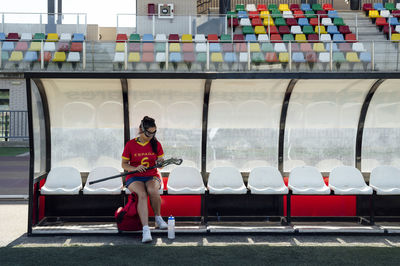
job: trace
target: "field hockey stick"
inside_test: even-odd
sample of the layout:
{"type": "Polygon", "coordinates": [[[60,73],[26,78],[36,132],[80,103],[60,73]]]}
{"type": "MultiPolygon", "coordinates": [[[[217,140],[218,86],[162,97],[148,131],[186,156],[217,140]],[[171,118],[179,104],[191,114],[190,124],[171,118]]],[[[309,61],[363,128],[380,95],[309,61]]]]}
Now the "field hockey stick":
{"type": "MultiPolygon", "coordinates": [[[[181,159],[175,158],[171,158],[163,161],[164,162],[157,163],[153,166],[146,168],[146,171],[151,169],[158,168],[162,168],[172,164],[179,165],[184,161],[181,159]]],[[[137,169],[136,171],[126,172],[121,174],[108,177],[89,182],[89,185],[95,184],[100,182],[104,182],[104,181],[120,177],[140,172],[137,169]]]]}

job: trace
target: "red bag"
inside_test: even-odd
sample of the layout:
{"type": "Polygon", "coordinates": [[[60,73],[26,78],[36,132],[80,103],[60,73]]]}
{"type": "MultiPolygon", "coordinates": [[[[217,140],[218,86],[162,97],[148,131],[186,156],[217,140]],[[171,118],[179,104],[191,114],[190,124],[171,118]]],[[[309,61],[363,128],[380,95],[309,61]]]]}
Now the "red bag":
{"type": "Polygon", "coordinates": [[[133,194],[129,195],[128,202],[124,207],[120,207],[116,210],[115,214],[115,218],[117,223],[118,230],[121,231],[137,231],[142,230],[142,225],[137,210],[138,197],[137,197],[136,193],[131,193],[133,194]]]}

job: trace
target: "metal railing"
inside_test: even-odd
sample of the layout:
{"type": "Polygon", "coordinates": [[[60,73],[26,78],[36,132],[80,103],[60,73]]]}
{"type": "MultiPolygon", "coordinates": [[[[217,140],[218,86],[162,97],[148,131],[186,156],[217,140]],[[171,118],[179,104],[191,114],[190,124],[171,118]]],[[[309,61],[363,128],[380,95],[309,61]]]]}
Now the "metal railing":
{"type": "Polygon", "coordinates": [[[0,113],[0,141],[7,141],[10,139],[25,139],[29,138],[28,123],[28,111],[5,111],[1,110],[0,113]]]}

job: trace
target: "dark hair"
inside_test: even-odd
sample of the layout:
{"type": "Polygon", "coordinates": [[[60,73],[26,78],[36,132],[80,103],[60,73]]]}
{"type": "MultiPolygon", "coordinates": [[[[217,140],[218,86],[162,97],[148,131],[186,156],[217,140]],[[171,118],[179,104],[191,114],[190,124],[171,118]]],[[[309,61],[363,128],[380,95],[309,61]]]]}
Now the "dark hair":
{"type": "MultiPolygon", "coordinates": [[[[146,116],[142,119],[140,126],[141,133],[152,127],[156,127],[155,121],[153,118],[146,116]]],[[[158,141],[155,136],[152,137],[150,141],[151,146],[154,153],[157,154],[157,147],[158,141]]]]}

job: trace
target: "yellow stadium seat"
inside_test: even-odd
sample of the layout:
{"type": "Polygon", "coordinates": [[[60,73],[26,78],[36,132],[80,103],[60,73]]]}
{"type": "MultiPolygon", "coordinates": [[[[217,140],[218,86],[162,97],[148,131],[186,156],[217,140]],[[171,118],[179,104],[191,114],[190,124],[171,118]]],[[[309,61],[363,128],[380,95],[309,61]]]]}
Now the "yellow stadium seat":
{"type": "Polygon", "coordinates": [[[39,42],[31,42],[30,46],[29,51],[40,51],[41,49],[41,43],[39,42]]]}
{"type": "Polygon", "coordinates": [[[282,12],[285,11],[290,11],[288,4],[280,4],[278,9],[282,12]]]}
{"type": "Polygon", "coordinates": [[[394,33],[396,34],[392,34],[392,39],[390,40],[395,41],[400,41],[400,34],[398,33],[394,33]]]}
{"type": "Polygon", "coordinates": [[[128,61],[129,62],[140,62],[140,53],[138,52],[131,52],[130,54],[129,52],[128,61]]]}
{"type": "Polygon", "coordinates": [[[380,17],[379,12],[378,10],[370,10],[369,13],[369,17],[372,18],[376,18],[380,17]]]}
{"type": "Polygon", "coordinates": [[[360,58],[359,60],[358,56],[356,52],[349,52],[347,53],[346,54],[346,60],[349,62],[360,62],[360,58]]]}
{"type": "Polygon", "coordinates": [[[289,53],[279,53],[279,61],[283,63],[285,63],[289,62],[289,53]]]}
{"type": "Polygon", "coordinates": [[[296,34],[295,37],[295,41],[298,42],[307,42],[306,35],[304,34],[296,34]]]}
{"type": "Polygon", "coordinates": [[[180,52],[181,50],[180,43],[170,43],[169,47],[169,51],[172,52],[180,52]]]}
{"type": "Polygon", "coordinates": [[[185,42],[189,42],[189,43],[193,42],[192,35],[188,34],[183,34],[181,38],[181,41],[185,43],[185,42]]]}
{"type": "Polygon", "coordinates": [[[57,33],[48,33],[46,41],[51,42],[57,42],[59,39],[59,37],[57,33]]]}
{"type": "Polygon", "coordinates": [[[261,52],[260,46],[259,43],[250,43],[250,52],[261,52]]]}
{"type": "Polygon", "coordinates": [[[327,33],[326,30],[325,26],[315,26],[315,31],[318,35],[318,33],[322,34],[326,34],[327,33]],[[318,30],[319,28],[319,32],[318,30]]]}
{"type": "Polygon", "coordinates": [[[269,18],[265,18],[263,21],[263,25],[265,26],[269,26],[267,25],[273,26],[275,25],[273,19],[271,17],[267,17],[269,18]]]}
{"type": "Polygon", "coordinates": [[[313,50],[316,52],[324,52],[326,51],[323,43],[314,43],[313,46],[313,50]]]}
{"type": "Polygon", "coordinates": [[[53,62],[65,62],[66,60],[66,53],[64,52],[55,52],[54,55],[53,62]]]}
{"type": "Polygon", "coordinates": [[[125,50],[125,43],[116,43],[115,50],[115,52],[124,52],[125,50]]]}
{"type": "Polygon", "coordinates": [[[215,63],[223,62],[223,60],[222,53],[211,53],[211,62],[217,62],[215,63]]]}
{"type": "Polygon", "coordinates": [[[264,26],[255,26],[254,32],[256,33],[254,34],[266,34],[266,31],[264,26]]]}
{"type": "Polygon", "coordinates": [[[270,17],[270,12],[268,11],[261,11],[260,14],[260,18],[263,19],[270,17]]]}
{"type": "Polygon", "coordinates": [[[9,61],[22,61],[23,57],[23,55],[22,51],[13,51],[11,54],[10,59],[9,57],[9,61]]]}

